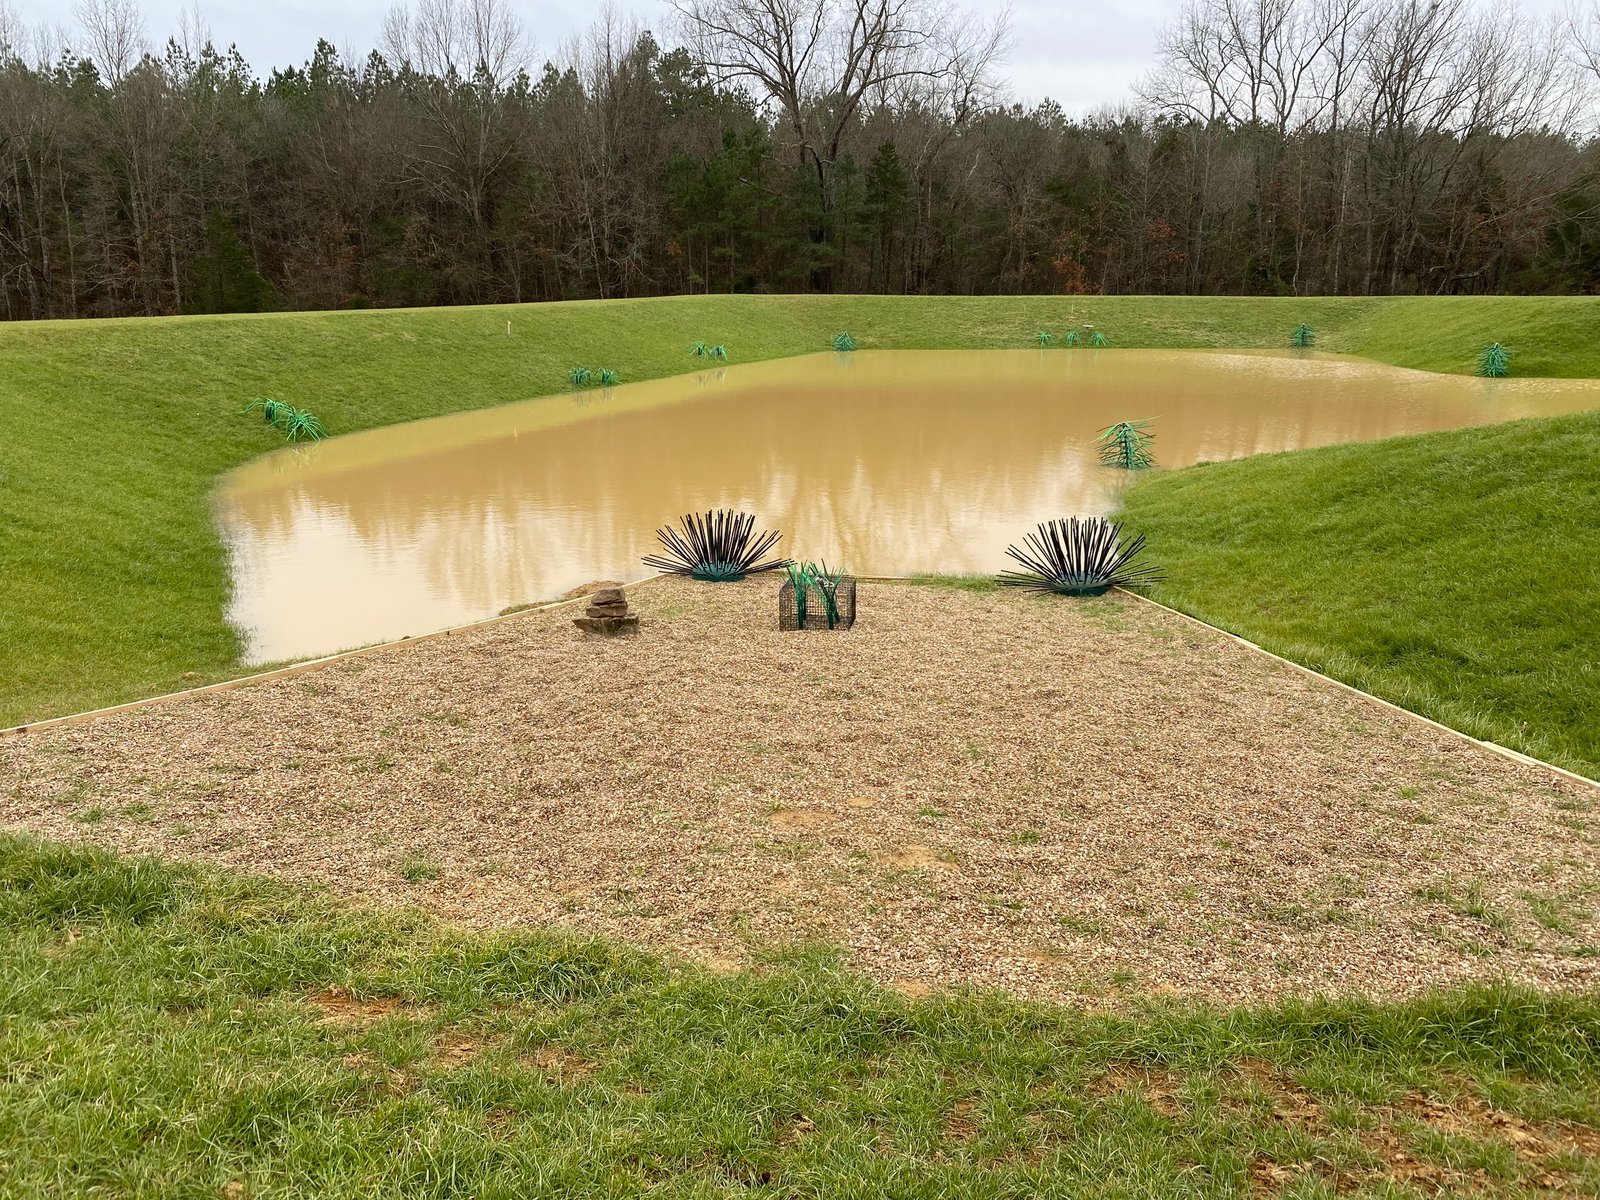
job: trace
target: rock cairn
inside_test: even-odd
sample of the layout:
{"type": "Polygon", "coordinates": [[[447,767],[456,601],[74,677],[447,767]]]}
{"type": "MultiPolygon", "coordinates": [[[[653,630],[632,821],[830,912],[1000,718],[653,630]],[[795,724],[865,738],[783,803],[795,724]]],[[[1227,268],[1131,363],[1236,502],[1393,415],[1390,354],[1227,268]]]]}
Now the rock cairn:
{"type": "Polygon", "coordinates": [[[629,613],[625,594],[621,588],[605,588],[592,593],[584,616],[574,619],[574,624],[586,633],[604,636],[616,636],[637,633],[639,626],[639,618],[629,613]]]}

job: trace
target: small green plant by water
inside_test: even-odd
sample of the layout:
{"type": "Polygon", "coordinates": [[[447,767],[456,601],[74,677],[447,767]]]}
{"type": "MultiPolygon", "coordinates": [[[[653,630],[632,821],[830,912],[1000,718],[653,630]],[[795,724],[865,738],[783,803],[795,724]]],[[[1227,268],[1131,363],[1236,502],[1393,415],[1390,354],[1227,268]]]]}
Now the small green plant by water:
{"type": "Polygon", "coordinates": [[[1290,347],[1297,349],[1309,349],[1315,344],[1315,333],[1312,327],[1303,323],[1296,326],[1293,330],[1290,337],[1290,347]]]}
{"type": "Polygon", "coordinates": [[[1034,334],[1034,341],[1042,348],[1047,348],[1054,345],[1056,340],[1055,335],[1048,331],[1041,330],[1034,334]]]}
{"type": "Polygon", "coordinates": [[[319,418],[307,410],[301,410],[290,404],[270,398],[260,398],[250,404],[242,411],[248,413],[259,409],[263,414],[265,422],[278,430],[287,441],[320,440],[326,436],[326,430],[319,418]]]}
{"type": "Polygon", "coordinates": [[[1094,348],[1103,348],[1109,346],[1109,341],[1103,333],[1097,330],[1093,330],[1090,336],[1090,346],[1094,348]]]}
{"type": "Polygon", "coordinates": [[[1148,432],[1149,420],[1119,422],[1101,431],[1098,436],[1100,462],[1105,465],[1130,470],[1146,469],[1155,465],[1150,446],[1154,435],[1148,432]]]}
{"type": "Polygon", "coordinates": [[[856,340],[849,332],[840,332],[833,337],[832,346],[836,351],[847,352],[856,350],[859,346],[856,340]]]}
{"type": "Polygon", "coordinates": [[[784,566],[794,593],[797,628],[804,630],[807,626],[810,596],[814,593],[820,601],[827,628],[835,629],[840,619],[838,593],[845,576],[844,570],[830,570],[825,563],[801,562],[790,561],[784,566]]]}
{"type": "Polygon", "coordinates": [[[1080,342],[1080,334],[1075,330],[1069,330],[1065,335],[1064,341],[1066,346],[1070,348],[1079,346],[1080,342]]]}
{"type": "Polygon", "coordinates": [[[619,381],[619,375],[615,370],[603,368],[598,372],[598,382],[600,386],[615,386],[619,381]]]}
{"type": "Polygon", "coordinates": [[[1495,378],[1506,377],[1509,373],[1510,351],[1499,342],[1495,342],[1484,348],[1479,356],[1477,371],[1479,376],[1495,378]]]}
{"type": "Polygon", "coordinates": [[[591,371],[586,367],[579,366],[571,369],[568,375],[569,382],[575,387],[584,387],[589,385],[591,381],[591,371]]]}

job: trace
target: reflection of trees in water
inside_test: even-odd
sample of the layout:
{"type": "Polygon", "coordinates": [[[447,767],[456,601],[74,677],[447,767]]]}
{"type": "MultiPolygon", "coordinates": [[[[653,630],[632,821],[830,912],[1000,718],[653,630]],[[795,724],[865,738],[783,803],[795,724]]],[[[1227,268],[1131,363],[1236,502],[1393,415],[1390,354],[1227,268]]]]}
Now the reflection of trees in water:
{"type": "MultiPolygon", "coordinates": [[[[351,555],[381,561],[410,557],[441,593],[461,598],[464,617],[602,575],[638,575],[655,527],[686,511],[722,506],[751,508],[765,526],[783,529],[782,550],[867,571],[987,569],[1001,564],[1005,544],[1038,519],[1107,511],[1126,478],[1094,462],[1093,432],[1119,418],[1156,416],[1156,460],[1166,466],[1469,423],[1492,416],[1461,391],[1461,381],[1291,364],[1288,377],[1269,360],[1156,361],[1127,352],[1010,380],[940,370],[906,381],[864,359],[844,378],[830,374],[823,388],[772,376],[682,405],[599,416],[579,423],[322,476],[236,497],[230,523],[247,537],[270,539],[309,517],[348,528],[351,555]]],[[[284,569],[314,571],[318,564],[279,555],[284,569]]]]}

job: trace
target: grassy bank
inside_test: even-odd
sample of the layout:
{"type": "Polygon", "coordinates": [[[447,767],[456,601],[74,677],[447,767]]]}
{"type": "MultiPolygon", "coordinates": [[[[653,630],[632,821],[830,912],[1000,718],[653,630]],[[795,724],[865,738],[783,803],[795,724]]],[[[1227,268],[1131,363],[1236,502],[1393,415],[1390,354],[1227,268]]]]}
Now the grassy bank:
{"type": "Polygon", "coordinates": [[[536,1196],[1165,1196],[1493,1194],[1594,1194],[1600,1182],[1600,999],[1481,989],[1395,1007],[1328,1001],[1228,1012],[1130,998],[1116,1015],[1075,1012],[968,994],[910,1001],[852,978],[820,950],[774,957],[758,972],[718,976],[596,942],[532,935],[475,938],[410,917],[350,913],[280,886],[0,837],[0,1193],[9,1197],[536,1196]]]}
{"type": "Polygon", "coordinates": [[[247,400],[265,393],[315,411],[337,433],[562,391],[570,366],[616,368],[625,381],[682,372],[692,365],[685,348],[696,338],[726,343],[737,362],[825,349],[831,334],[848,328],[865,347],[1026,347],[1034,330],[1092,320],[1120,346],[1281,347],[1296,321],[1315,324],[1321,347],[1433,370],[1468,371],[1480,345],[1496,337],[1513,347],[1516,374],[1600,375],[1600,299],[1431,299],[691,297],[539,306],[46,323],[0,327],[0,404],[9,415],[0,485],[0,726],[119,701],[236,674],[237,638],[222,619],[228,584],[223,553],[212,527],[208,499],[218,475],[275,444],[261,424],[236,415],[247,400]]]}
{"type": "Polygon", "coordinates": [[[1257,642],[1268,649],[1467,732],[1600,779],[1600,492],[1594,474],[1600,459],[1600,412],[1205,465],[1142,480],[1126,496],[1123,516],[1149,540],[1170,577],[1154,597],[1257,642]]]}

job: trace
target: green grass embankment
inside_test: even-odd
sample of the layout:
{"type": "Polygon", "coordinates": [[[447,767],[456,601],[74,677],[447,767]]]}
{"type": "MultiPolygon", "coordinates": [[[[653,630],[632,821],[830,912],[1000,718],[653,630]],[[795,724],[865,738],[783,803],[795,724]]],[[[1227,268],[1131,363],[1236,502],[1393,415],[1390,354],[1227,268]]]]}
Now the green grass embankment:
{"type": "Polygon", "coordinates": [[[336,434],[561,391],[571,366],[611,367],[628,382],[690,370],[687,345],[698,339],[727,344],[736,363],[813,352],[847,328],[865,348],[993,348],[1030,346],[1034,330],[1093,321],[1120,347],[1282,347],[1294,323],[1307,320],[1318,330],[1318,347],[1431,370],[1469,371],[1478,347],[1496,337],[1513,348],[1515,375],[1600,376],[1600,300],[1583,298],[1317,299],[1122,297],[927,298],[719,296],[530,306],[39,323],[0,326],[0,408],[8,415],[0,464],[0,726],[116,702],[238,674],[238,639],[222,618],[229,587],[224,552],[211,521],[210,498],[218,475],[275,444],[262,424],[236,415],[253,396],[270,395],[316,412],[336,434]]]}
{"type": "Polygon", "coordinates": [[[1128,491],[1121,515],[1131,529],[1144,533],[1169,578],[1151,596],[1294,660],[1443,723],[1600,779],[1600,411],[1353,445],[1271,455],[1153,475],[1128,491]]]}

